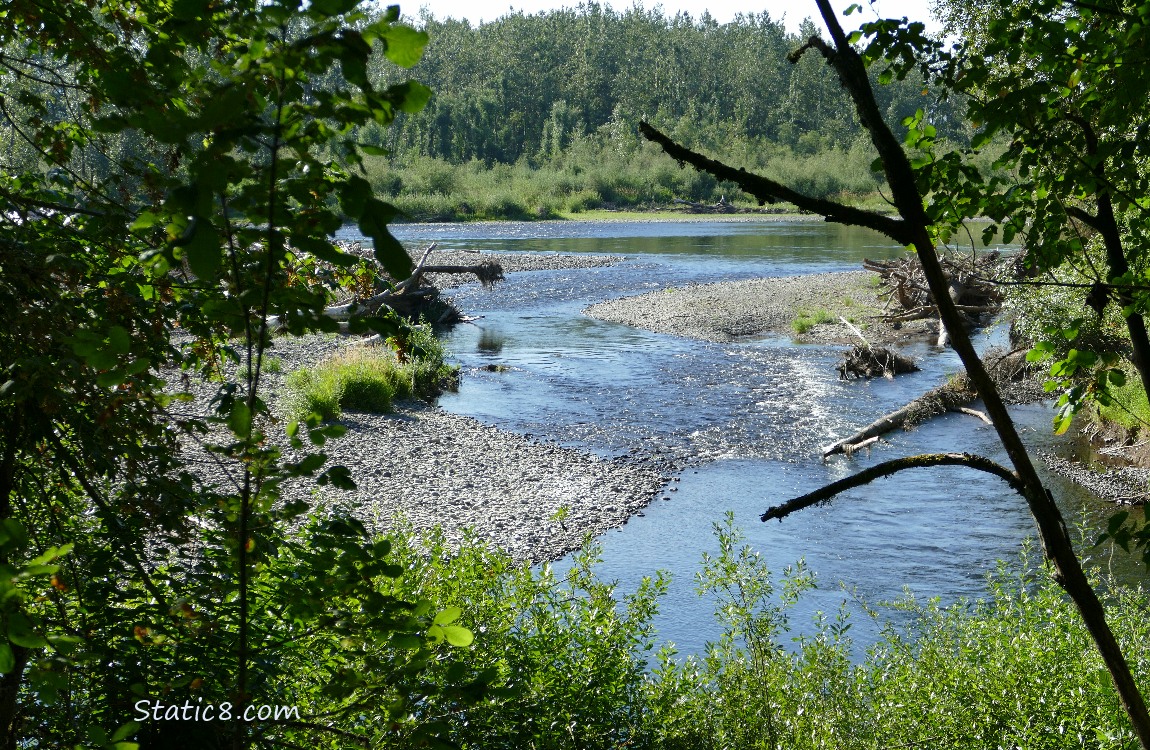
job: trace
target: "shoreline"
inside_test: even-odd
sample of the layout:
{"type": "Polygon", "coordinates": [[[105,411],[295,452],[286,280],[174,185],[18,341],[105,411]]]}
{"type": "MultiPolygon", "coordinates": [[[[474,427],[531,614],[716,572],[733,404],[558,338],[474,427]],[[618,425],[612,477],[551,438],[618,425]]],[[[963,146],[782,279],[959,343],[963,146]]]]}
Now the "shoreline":
{"type": "Polygon", "coordinates": [[[860,270],[710,283],[668,288],[640,295],[619,298],[589,306],[582,312],[591,317],[660,333],[719,342],[733,342],[786,334],[796,343],[858,344],[858,336],[842,323],[840,317],[859,328],[869,343],[890,344],[904,343],[937,335],[937,322],[924,319],[894,326],[879,318],[883,302],[871,280],[877,278],[869,272],[860,270]]]}
{"type": "MultiPolygon", "coordinates": [[[[284,498],[317,500],[316,505],[346,509],[366,524],[372,532],[383,533],[393,528],[400,517],[419,532],[439,525],[450,542],[461,542],[468,529],[509,552],[516,561],[535,563],[554,561],[583,546],[584,539],[620,527],[663,494],[680,468],[661,456],[633,454],[610,458],[510,431],[418,401],[395,403],[393,412],[381,414],[346,411],[337,422],[348,428],[347,434],[324,445],[328,466],[346,465],[357,485],[355,490],[317,489],[313,482],[301,479],[284,483],[284,498]]],[[[276,337],[266,356],[279,360],[277,371],[264,373],[268,402],[275,414],[289,374],[353,344],[351,339],[320,333],[297,338],[276,337]]]]}
{"type": "MultiPolygon", "coordinates": [[[[664,457],[634,452],[614,459],[513,432],[426,403],[399,403],[391,414],[345,413],[340,422],[349,428],[345,436],[326,445],[330,465],[342,464],[350,470],[358,488],[347,492],[325,488],[318,495],[320,505],[337,505],[350,510],[377,533],[392,529],[400,517],[418,531],[440,526],[450,542],[462,542],[468,529],[509,552],[517,561],[535,563],[555,560],[582,546],[585,539],[622,526],[658,498],[669,499],[670,486],[682,467],[664,457]]],[[[772,307],[750,321],[757,337],[789,330],[794,306],[812,298],[827,301],[832,293],[869,289],[874,298],[877,290],[859,283],[870,274],[863,271],[795,276],[691,286],[630,298],[636,324],[679,304],[666,327],[692,331],[696,337],[726,336],[728,341],[747,340],[749,336],[729,325],[731,318],[713,308],[709,294],[728,300],[737,312],[769,296],[772,307]]],[[[312,364],[349,342],[334,336],[313,335],[302,338],[276,338],[268,356],[281,360],[282,372],[267,376],[271,402],[283,391],[286,373],[312,364]]],[[[803,336],[792,336],[796,343],[850,343],[853,337],[838,321],[816,325],[803,336]]],[[[866,329],[873,341],[907,341],[908,331],[866,329]]],[[[302,482],[285,487],[285,497],[310,497],[315,486],[302,482]]],[[[620,303],[615,299],[589,309],[620,303]]],[[[562,256],[545,255],[540,262],[562,256]]]]}

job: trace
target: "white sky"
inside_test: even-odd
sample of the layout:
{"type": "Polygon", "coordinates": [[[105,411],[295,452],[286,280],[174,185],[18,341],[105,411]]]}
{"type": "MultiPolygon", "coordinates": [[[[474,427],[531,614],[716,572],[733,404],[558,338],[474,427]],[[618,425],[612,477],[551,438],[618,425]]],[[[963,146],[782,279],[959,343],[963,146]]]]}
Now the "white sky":
{"type": "MultiPolygon", "coordinates": [[[[634,0],[604,0],[601,4],[610,6],[620,11],[636,5],[651,8],[660,5],[668,16],[685,10],[696,18],[706,9],[720,23],[729,22],[737,13],[768,12],[773,20],[783,19],[788,30],[795,33],[801,21],[809,15],[823,27],[814,0],[724,0],[716,3],[705,0],[634,0]]],[[[405,0],[399,0],[404,13],[415,16],[415,8],[425,7],[437,18],[466,18],[474,24],[494,20],[514,9],[529,14],[562,7],[578,6],[578,0],[405,0]]],[[[929,17],[929,0],[832,0],[832,4],[841,11],[854,2],[861,3],[863,10],[840,20],[849,32],[865,21],[883,17],[907,17],[912,21],[926,21],[929,30],[936,30],[938,25],[929,17]]]]}

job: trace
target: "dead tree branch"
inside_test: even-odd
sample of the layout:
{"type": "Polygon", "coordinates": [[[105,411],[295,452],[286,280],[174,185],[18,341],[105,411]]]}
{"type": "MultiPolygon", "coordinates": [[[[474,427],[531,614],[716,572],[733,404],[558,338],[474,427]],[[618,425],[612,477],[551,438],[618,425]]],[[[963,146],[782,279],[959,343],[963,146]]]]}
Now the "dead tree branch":
{"type": "Polygon", "coordinates": [[[770,507],[761,517],[763,522],[774,519],[781,520],[792,513],[827,501],[843,492],[908,469],[941,466],[962,466],[993,474],[1005,480],[1016,492],[1023,494],[1025,489],[1018,475],[1005,467],[982,456],[964,453],[946,453],[942,454],[923,454],[886,461],[820,488],[815,491],[787,501],[779,505],[770,507]]]}
{"type": "Polygon", "coordinates": [[[664,152],[683,165],[688,164],[721,180],[735,183],[745,192],[757,199],[760,204],[771,203],[781,200],[792,203],[801,209],[822,215],[827,221],[872,228],[905,244],[910,244],[912,235],[901,220],[844,205],[833,201],[807,196],[770,179],[748,172],[743,168],[736,169],[678,144],[643,120],[638,126],[643,136],[663,148],[664,152]]]}

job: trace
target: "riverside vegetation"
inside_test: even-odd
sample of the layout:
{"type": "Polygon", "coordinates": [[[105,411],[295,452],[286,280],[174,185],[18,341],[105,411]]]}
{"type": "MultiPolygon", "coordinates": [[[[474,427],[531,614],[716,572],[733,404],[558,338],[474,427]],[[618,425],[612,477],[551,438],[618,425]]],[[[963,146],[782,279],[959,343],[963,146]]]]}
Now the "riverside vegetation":
{"type": "MultiPolygon", "coordinates": [[[[345,430],[313,412],[284,424],[265,402],[269,316],[277,316],[293,334],[339,327],[323,314],[332,290],[293,273],[300,254],[346,269],[358,262],[327,239],[347,219],[373,240],[377,261],[396,279],[411,271],[410,261],[386,228],[398,210],[375,195],[381,184],[370,163],[399,114],[416,115],[431,93],[418,82],[374,75],[386,65],[414,66],[428,39],[397,16],[347,0],[140,3],[53,1],[11,4],[0,16],[4,160],[0,165],[0,364],[0,625],[0,743],[5,747],[416,747],[693,748],[953,746],[1130,748],[1136,742],[1086,630],[1046,569],[1005,568],[992,578],[986,602],[948,607],[905,601],[915,617],[907,631],[892,630],[858,662],[851,661],[848,615],[820,620],[817,634],[787,645],[787,610],[814,581],[799,565],[775,582],[729,523],[717,529],[719,553],[703,562],[699,588],[715,599],[721,633],[704,657],[674,662],[649,625],[664,583],[659,576],[624,598],[593,574],[593,546],[565,578],[517,564],[477,539],[451,549],[435,536],[374,536],[346,513],[280,494],[290,479],[349,489],[355,480],[324,451],[345,430]],[[130,722],[136,700],[161,697],[166,702],[299,705],[302,720],[265,724],[130,722]],[[157,374],[173,365],[213,385],[208,413],[189,413],[157,374]],[[200,446],[211,459],[209,472],[187,461],[186,445],[200,446]],[[224,358],[241,364],[219,382],[224,358]]],[[[1138,675],[1147,670],[1146,595],[1094,582],[1105,593],[1125,654],[1138,675]]],[[[349,320],[350,329],[402,337],[405,327],[383,316],[349,320]]],[[[557,39],[602,40],[608,36],[575,27],[603,15],[590,9],[557,39]]],[[[502,57],[506,72],[534,81],[533,67],[502,57]]],[[[719,28],[702,21],[697,50],[710,49],[719,28]]],[[[821,85],[832,103],[838,87],[813,79],[792,86],[797,93],[821,85]]],[[[732,68],[702,61],[686,67],[695,77],[732,68]]],[[[601,69],[596,49],[583,48],[583,75],[601,69]]],[[[523,142],[524,126],[507,117],[506,143],[523,142]]],[[[802,125],[758,135],[803,141],[802,125]]],[[[514,96],[508,77],[496,76],[492,86],[514,96]]],[[[582,134],[603,127],[587,111],[582,134]]],[[[508,100],[494,100],[489,110],[500,119],[508,100]]],[[[767,79],[749,67],[742,85],[767,79]]]]}

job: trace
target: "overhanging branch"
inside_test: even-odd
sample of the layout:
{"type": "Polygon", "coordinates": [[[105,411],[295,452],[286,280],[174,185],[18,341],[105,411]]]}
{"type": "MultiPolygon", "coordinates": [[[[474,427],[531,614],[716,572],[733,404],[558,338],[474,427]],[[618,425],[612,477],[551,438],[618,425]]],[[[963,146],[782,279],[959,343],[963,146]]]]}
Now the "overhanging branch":
{"type": "Polygon", "coordinates": [[[805,495],[787,501],[780,505],[769,508],[760,518],[764,522],[773,519],[780,520],[794,512],[826,501],[847,490],[867,484],[873,481],[907,469],[954,465],[963,466],[993,474],[1003,479],[1018,493],[1024,494],[1024,486],[1018,475],[1005,467],[982,456],[964,453],[946,453],[942,454],[924,454],[887,461],[825,486],[805,495]]]}
{"type": "Polygon", "coordinates": [[[801,209],[823,215],[827,221],[870,228],[880,232],[903,245],[913,244],[913,235],[903,221],[879,214],[843,205],[834,201],[807,196],[770,179],[748,172],[743,168],[736,169],[678,144],[643,120],[638,127],[644,137],[660,146],[667,154],[682,164],[688,164],[721,180],[735,183],[745,192],[751,195],[762,204],[782,200],[792,203],[801,209]]]}
{"type": "Polygon", "coordinates": [[[1095,230],[1102,231],[1102,226],[1100,218],[1076,206],[1067,206],[1065,209],[1066,214],[1071,217],[1080,221],[1095,230]]]}

